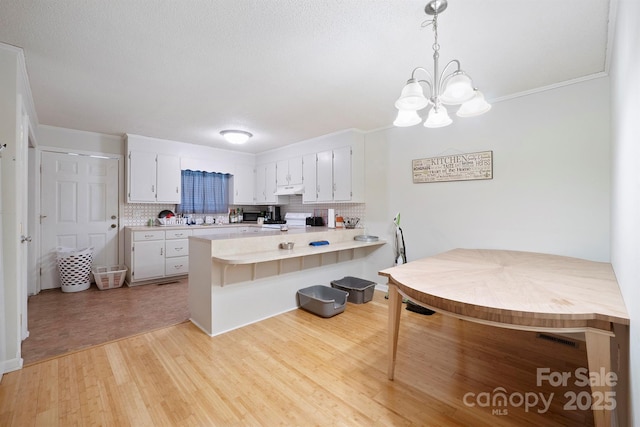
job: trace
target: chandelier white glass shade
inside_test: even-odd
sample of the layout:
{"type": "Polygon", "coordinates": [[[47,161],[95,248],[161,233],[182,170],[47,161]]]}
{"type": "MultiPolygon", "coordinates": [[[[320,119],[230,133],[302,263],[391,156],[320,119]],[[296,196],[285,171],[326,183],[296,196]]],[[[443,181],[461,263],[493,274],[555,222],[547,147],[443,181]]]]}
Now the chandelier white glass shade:
{"type": "Polygon", "coordinates": [[[254,136],[249,132],[238,130],[224,130],[219,133],[228,141],[233,144],[243,144],[247,142],[250,137],[254,136]]]}
{"type": "Polygon", "coordinates": [[[393,124],[399,127],[413,126],[423,121],[417,112],[429,106],[431,107],[424,123],[424,127],[433,128],[443,127],[453,123],[444,105],[461,105],[456,114],[460,117],[470,117],[479,115],[489,111],[491,105],[486,102],[482,93],[474,87],[471,78],[461,69],[459,60],[451,60],[440,72],[439,68],[438,15],[447,8],[447,0],[432,0],[425,6],[425,13],[433,15],[433,19],[425,24],[433,27],[435,41],[433,47],[433,74],[423,67],[415,68],[395,104],[399,114],[393,124]],[[417,72],[423,72],[427,78],[418,80],[416,76],[417,72]],[[424,85],[428,89],[429,97],[424,96],[424,85]]]}

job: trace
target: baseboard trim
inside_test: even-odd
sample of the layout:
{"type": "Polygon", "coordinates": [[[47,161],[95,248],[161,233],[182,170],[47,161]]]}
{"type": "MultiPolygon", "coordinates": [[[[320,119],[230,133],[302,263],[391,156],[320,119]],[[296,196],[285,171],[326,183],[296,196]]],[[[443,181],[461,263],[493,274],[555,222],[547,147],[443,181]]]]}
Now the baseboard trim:
{"type": "Polygon", "coordinates": [[[16,358],[12,359],[6,360],[1,363],[0,364],[0,369],[2,373],[6,373],[22,369],[23,365],[23,359],[21,358],[16,358]]]}

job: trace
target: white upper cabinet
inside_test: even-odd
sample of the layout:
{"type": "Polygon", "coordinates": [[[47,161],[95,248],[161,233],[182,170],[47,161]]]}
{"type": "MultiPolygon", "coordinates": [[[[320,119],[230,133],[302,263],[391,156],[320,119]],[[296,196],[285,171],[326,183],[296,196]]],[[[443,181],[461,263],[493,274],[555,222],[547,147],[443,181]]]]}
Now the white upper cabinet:
{"type": "Polygon", "coordinates": [[[266,203],[274,203],[278,202],[278,198],[275,193],[277,189],[276,172],[276,163],[269,163],[266,165],[265,178],[265,185],[266,203]]]}
{"type": "Polygon", "coordinates": [[[312,201],[309,195],[306,201],[303,197],[303,201],[327,202],[336,201],[350,201],[352,197],[352,152],[351,147],[344,147],[320,152],[316,154],[316,199],[312,201]]]}
{"type": "Polygon", "coordinates": [[[255,176],[255,169],[253,165],[245,164],[236,164],[233,176],[233,191],[232,204],[253,204],[255,201],[255,196],[254,192],[256,179],[255,176]]]}
{"type": "Polygon", "coordinates": [[[127,152],[126,163],[126,174],[125,178],[127,191],[127,203],[181,203],[181,159],[179,155],[172,154],[172,150],[159,148],[163,141],[135,135],[126,134],[126,148],[127,152]]]}
{"type": "Polygon", "coordinates": [[[311,203],[316,202],[317,196],[316,173],[316,159],[317,155],[314,153],[303,156],[302,168],[304,188],[302,198],[303,203],[311,203]]]}
{"type": "Polygon", "coordinates": [[[352,201],[352,154],[351,147],[345,147],[333,150],[333,201],[352,201]]]}
{"type": "Polygon", "coordinates": [[[152,153],[132,151],[128,153],[128,170],[127,181],[128,187],[127,202],[155,202],[156,190],[156,154],[152,153]]]}
{"type": "Polygon", "coordinates": [[[303,158],[300,157],[277,161],[277,173],[276,178],[277,186],[298,185],[303,183],[303,158]]]}
{"type": "Polygon", "coordinates": [[[272,203],[277,203],[277,197],[275,194],[277,188],[276,175],[276,163],[272,162],[256,166],[255,195],[255,201],[257,204],[272,203]]]}
{"type": "Polygon", "coordinates": [[[180,158],[176,156],[164,154],[157,154],[157,175],[156,179],[157,185],[156,198],[156,202],[161,203],[172,203],[181,204],[181,179],[180,158]]]}
{"type": "Polygon", "coordinates": [[[316,172],[316,202],[326,202],[333,201],[333,151],[330,150],[317,153],[316,172]]]}
{"type": "Polygon", "coordinates": [[[181,203],[181,181],[180,158],[176,156],[136,151],[129,151],[128,156],[127,186],[128,184],[127,202],[140,203],[181,203]]]}

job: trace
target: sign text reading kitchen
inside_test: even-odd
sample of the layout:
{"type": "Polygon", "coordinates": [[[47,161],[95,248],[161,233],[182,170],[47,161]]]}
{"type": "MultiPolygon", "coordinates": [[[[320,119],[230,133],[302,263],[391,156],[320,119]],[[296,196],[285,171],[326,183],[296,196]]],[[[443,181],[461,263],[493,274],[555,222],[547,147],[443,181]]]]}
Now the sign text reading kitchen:
{"type": "Polygon", "coordinates": [[[413,183],[420,183],[453,181],[493,179],[492,156],[492,151],[459,154],[421,159],[416,159],[412,161],[413,183]]]}

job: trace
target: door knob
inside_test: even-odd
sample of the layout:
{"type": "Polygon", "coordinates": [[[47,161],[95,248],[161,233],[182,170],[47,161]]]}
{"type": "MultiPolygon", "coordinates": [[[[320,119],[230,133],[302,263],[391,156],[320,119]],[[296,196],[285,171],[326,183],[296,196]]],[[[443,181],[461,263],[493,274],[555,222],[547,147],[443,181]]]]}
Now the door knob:
{"type": "Polygon", "coordinates": [[[111,228],[115,228],[118,226],[115,224],[111,224],[111,228]]]}
{"type": "Polygon", "coordinates": [[[112,215],[111,218],[113,220],[115,220],[117,217],[114,215],[112,215]]]}

